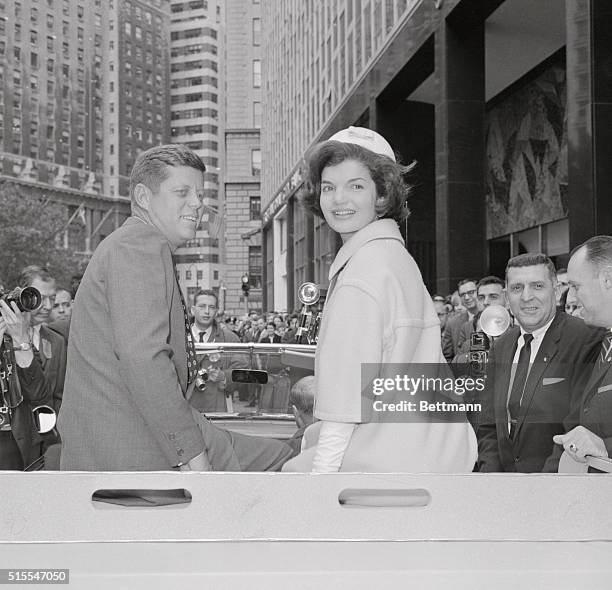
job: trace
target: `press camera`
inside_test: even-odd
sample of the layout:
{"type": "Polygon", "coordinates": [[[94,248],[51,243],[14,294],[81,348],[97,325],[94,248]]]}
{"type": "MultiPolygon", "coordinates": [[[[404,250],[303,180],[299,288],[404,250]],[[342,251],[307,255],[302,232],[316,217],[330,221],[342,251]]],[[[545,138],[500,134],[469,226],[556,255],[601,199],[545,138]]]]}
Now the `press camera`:
{"type": "Polygon", "coordinates": [[[478,326],[480,330],[471,334],[469,355],[468,360],[468,373],[470,377],[478,377],[484,375],[488,360],[490,347],[493,339],[504,333],[510,325],[511,321],[510,315],[506,309],[499,305],[491,305],[482,312],[478,320],[478,326]]]}
{"type": "Polygon", "coordinates": [[[19,310],[23,312],[27,312],[34,311],[39,308],[42,302],[42,297],[40,292],[34,287],[27,287],[23,288],[17,287],[10,291],[5,291],[0,285],[0,299],[6,302],[9,307],[11,306],[11,302],[15,302],[19,310]]]}
{"type": "Polygon", "coordinates": [[[296,341],[300,344],[316,344],[322,319],[324,305],[327,293],[327,289],[311,282],[306,282],[301,285],[298,291],[298,299],[303,305],[300,317],[299,326],[296,335],[296,341]]]}

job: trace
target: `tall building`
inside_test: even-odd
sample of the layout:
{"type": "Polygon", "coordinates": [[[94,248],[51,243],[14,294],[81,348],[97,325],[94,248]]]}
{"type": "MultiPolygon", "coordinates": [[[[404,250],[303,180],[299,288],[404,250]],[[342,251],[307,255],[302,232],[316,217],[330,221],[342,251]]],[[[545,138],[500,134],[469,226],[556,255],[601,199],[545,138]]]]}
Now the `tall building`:
{"type": "Polygon", "coordinates": [[[302,276],[326,283],[328,263],[338,245],[319,222],[305,218],[295,202],[295,193],[301,182],[300,159],[307,147],[349,125],[365,125],[382,133],[407,162],[418,161],[415,192],[410,199],[411,217],[402,231],[431,291],[450,292],[463,276],[503,275],[506,259],[521,252],[544,251],[563,267],[573,246],[590,236],[612,230],[612,211],[607,193],[612,174],[605,155],[612,113],[608,108],[612,74],[607,64],[612,51],[612,42],[605,25],[612,15],[612,4],[588,0],[495,0],[478,4],[469,0],[346,0],[311,2],[285,0],[263,4],[264,86],[262,205],[264,230],[264,305],[270,307],[286,297],[290,304],[302,276]],[[275,255],[286,245],[285,266],[275,255]]]}
{"type": "Polygon", "coordinates": [[[134,162],[139,153],[154,145],[169,142],[169,75],[168,0],[93,0],[102,7],[101,22],[105,24],[102,30],[102,107],[103,115],[99,134],[106,137],[106,146],[103,150],[105,179],[104,188],[111,196],[116,194],[127,195],[129,175],[134,162]]]}
{"type": "Polygon", "coordinates": [[[224,182],[225,204],[225,234],[226,269],[224,276],[225,308],[230,315],[241,315],[247,310],[261,311],[262,296],[261,194],[260,189],[261,159],[260,135],[261,119],[261,7],[259,1],[225,0],[226,26],[225,69],[226,73],[225,110],[225,169],[224,182]],[[244,276],[248,277],[249,292],[246,297],[242,288],[244,276]]]}
{"type": "Polygon", "coordinates": [[[0,0],[0,174],[14,178],[38,194],[43,194],[66,203],[71,220],[81,219],[85,225],[84,243],[66,243],[70,247],[89,255],[99,242],[129,215],[128,173],[138,153],[150,146],[169,141],[169,127],[167,123],[168,101],[169,17],[167,0],[0,0]]]}
{"type": "Polygon", "coordinates": [[[177,250],[175,257],[180,283],[189,301],[199,288],[214,289],[223,298],[222,268],[224,243],[222,223],[224,207],[220,179],[224,156],[224,39],[223,4],[220,0],[170,0],[170,36],[171,42],[170,73],[170,101],[171,141],[188,146],[198,154],[206,165],[204,201],[206,208],[203,224],[192,241],[177,250]]]}

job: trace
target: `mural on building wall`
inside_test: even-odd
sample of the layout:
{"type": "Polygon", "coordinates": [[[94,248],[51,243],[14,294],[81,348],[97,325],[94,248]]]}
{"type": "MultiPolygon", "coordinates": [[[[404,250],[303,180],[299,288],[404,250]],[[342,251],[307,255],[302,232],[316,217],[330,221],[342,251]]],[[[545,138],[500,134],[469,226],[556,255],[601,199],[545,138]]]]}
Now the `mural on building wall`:
{"type": "Polygon", "coordinates": [[[554,66],[489,110],[486,116],[486,169],[487,237],[490,239],[567,217],[567,136],[565,67],[554,66]]]}

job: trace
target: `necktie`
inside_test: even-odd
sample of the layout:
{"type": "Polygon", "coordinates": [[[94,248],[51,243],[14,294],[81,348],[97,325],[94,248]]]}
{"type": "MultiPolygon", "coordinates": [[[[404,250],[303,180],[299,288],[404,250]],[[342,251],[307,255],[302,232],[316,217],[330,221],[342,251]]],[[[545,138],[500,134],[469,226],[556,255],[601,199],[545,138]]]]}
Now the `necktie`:
{"type": "Polygon", "coordinates": [[[529,333],[525,333],[523,337],[524,339],[524,344],[520,352],[508,406],[511,423],[511,437],[513,433],[521,406],[522,398],[525,385],[529,371],[529,367],[531,352],[531,342],[533,339],[533,335],[529,333]]]}
{"type": "Polygon", "coordinates": [[[205,334],[205,332],[200,332],[199,337],[199,342],[202,343],[204,342],[205,334]]]}
{"type": "Polygon", "coordinates": [[[187,361],[188,383],[192,383],[195,378],[197,370],[197,363],[195,351],[188,314],[185,301],[181,289],[175,269],[175,274],[177,282],[177,286],[184,314],[186,348],[187,361]]]}
{"type": "Polygon", "coordinates": [[[601,365],[608,365],[612,360],[612,332],[608,331],[605,336],[602,342],[599,356],[598,361],[598,369],[604,367],[601,365]]]}

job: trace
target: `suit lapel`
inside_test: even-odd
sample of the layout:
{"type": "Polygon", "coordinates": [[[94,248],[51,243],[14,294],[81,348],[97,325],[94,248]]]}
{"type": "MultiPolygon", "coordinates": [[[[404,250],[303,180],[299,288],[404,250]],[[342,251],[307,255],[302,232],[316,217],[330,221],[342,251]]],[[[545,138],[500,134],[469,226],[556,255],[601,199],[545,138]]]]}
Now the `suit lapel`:
{"type": "Polygon", "coordinates": [[[496,354],[496,375],[498,383],[498,392],[496,405],[497,407],[497,418],[507,436],[508,432],[507,426],[508,418],[507,410],[509,386],[512,368],[512,361],[520,333],[519,328],[513,328],[512,336],[496,354]]]}
{"type": "Polygon", "coordinates": [[[585,388],[585,392],[582,401],[582,406],[593,396],[596,391],[597,387],[604,377],[612,369],[612,364],[608,363],[604,363],[599,366],[596,363],[585,388]]]}
{"type": "Polygon", "coordinates": [[[558,353],[558,344],[562,334],[562,328],[564,323],[563,318],[558,313],[551,325],[544,336],[544,337],[528,376],[519,413],[517,428],[517,434],[524,421],[543,373],[551,360],[558,353]]]}

